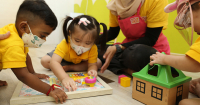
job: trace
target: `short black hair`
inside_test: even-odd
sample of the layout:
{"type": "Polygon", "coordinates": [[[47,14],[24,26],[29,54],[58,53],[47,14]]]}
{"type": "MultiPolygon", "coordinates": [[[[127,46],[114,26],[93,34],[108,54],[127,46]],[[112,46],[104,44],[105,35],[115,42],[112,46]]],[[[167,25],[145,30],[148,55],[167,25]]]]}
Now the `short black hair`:
{"type": "Polygon", "coordinates": [[[17,13],[16,22],[16,24],[18,20],[22,20],[19,18],[24,18],[28,20],[28,21],[33,23],[33,22],[37,21],[38,18],[44,21],[46,25],[47,25],[53,28],[53,30],[55,30],[57,26],[58,22],[57,23],[57,19],[55,15],[51,9],[49,7],[44,0],[24,0],[22,4],[21,4],[17,13]]]}

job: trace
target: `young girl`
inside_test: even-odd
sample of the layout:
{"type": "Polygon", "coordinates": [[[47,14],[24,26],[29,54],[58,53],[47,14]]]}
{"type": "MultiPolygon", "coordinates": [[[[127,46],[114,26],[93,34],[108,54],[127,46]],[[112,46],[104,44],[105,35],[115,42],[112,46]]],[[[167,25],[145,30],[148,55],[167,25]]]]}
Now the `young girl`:
{"type": "Polygon", "coordinates": [[[61,80],[63,85],[70,91],[70,86],[75,92],[76,88],[75,81],[66,74],[65,71],[85,71],[87,70],[88,75],[90,75],[96,77],[98,68],[100,68],[101,64],[97,60],[98,55],[96,43],[99,41],[101,42],[101,48],[103,52],[105,50],[107,33],[107,28],[105,24],[101,23],[100,23],[94,18],[90,16],[84,15],[82,15],[75,18],[67,17],[64,23],[63,27],[63,31],[65,39],[62,40],[61,43],[57,45],[56,49],[49,53],[45,56],[42,58],[41,62],[44,67],[52,70],[59,80],[61,80]],[[103,27],[103,33],[102,38],[103,39],[99,40],[100,29],[100,25],[104,26],[103,27]],[[67,29],[67,25],[70,20],[72,20],[72,21],[67,29]]]}
{"type": "MultiPolygon", "coordinates": [[[[171,66],[180,70],[192,72],[200,72],[200,36],[196,41],[190,48],[190,50],[185,54],[187,55],[181,56],[165,55],[158,52],[157,53],[150,56],[151,62],[150,60],[150,65],[157,64],[167,65],[171,66]]],[[[198,34],[200,33],[200,23],[199,25],[200,19],[200,0],[177,0],[177,1],[167,6],[165,11],[169,10],[171,12],[173,9],[173,7],[177,7],[178,5],[177,11],[179,19],[178,17],[175,21],[175,23],[175,25],[185,28],[186,28],[189,26],[190,26],[194,27],[194,31],[198,34]],[[188,18],[192,17],[194,17],[188,20],[191,20],[193,19],[193,23],[185,19],[184,14],[187,14],[188,11],[192,11],[190,12],[191,16],[188,18]],[[181,20],[182,19],[184,20],[181,22],[177,20],[181,20]],[[179,17],[183,16],[182,18],[179,17]],[[176,24],[176,23],[180,23],[178,24],[176,24]],[[182,24],[185,23],[187,24],[182,24]]],[[[200,96],[200,77],[199,79],[193,80],[190,82],[189,91],[194,94],[196,94],[199,98],[200,96]]],[[[199,105],[200,103],[200,99],[198,98],[194,99],[185,99],[180,102],[179,105],[199,105]]]]}

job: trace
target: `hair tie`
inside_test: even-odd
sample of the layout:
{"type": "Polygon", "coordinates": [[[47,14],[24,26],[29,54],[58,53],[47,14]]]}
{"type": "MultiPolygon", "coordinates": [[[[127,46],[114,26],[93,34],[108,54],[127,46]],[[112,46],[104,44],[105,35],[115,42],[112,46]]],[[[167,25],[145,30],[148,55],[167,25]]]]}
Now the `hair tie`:
{"type": "Polygon", "coordinates": [[[80,25],[82,22],[86,27],[89,23],[90,25],[90,21],[88,20],[87,19],[87,18],[81,18],[78,23],[80,25]]]}

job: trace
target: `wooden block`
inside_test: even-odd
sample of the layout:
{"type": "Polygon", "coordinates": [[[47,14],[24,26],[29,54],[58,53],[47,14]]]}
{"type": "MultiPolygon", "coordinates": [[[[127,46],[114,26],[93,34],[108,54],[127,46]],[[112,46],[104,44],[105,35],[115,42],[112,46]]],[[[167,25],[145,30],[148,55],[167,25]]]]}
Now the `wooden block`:
{"type": "Polygon", "coordinates": [[[118,76],[118,82],[120,85],[120,78],[124,77],[128,77],[125,75],[122,75],[118,76]]]}
{"type": "Polygon", "coordinates": [[[127,77],[124,77],[120,78],[121,83],[120,81],[120,84],[121,86],[125,87],[129,87],[131,82],[131,78],[127,77]]]}

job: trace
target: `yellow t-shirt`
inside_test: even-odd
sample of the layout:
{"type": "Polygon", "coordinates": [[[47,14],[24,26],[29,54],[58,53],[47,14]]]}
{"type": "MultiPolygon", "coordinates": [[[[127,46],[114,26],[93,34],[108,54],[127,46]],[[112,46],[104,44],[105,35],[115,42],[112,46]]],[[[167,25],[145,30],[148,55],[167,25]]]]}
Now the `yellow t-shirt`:
{"type": "Polygon", "coordinates": [[[189,56],[200,63],[200,37],[198,37],[198,38],[195,42],[190,48],[190,50],[185,54],[189,56]]]}
{"type": "Polygon", "coordinates": [[[11,24],[7,25],[2,28],[0,28],[0,34],[4,34],[8,32],[9,31],[10,31],[10,35],[7,39],[1,40],[0,41],[0,69],[13,68],[19,68],[26,67],[26,58],[28,51],[28,47],[24,47],[24,43],[22,39],[20,38],[15,26],[15,24],[11,24]]]}
{"type": "Polygon", "coordinates": [[[57,46],[55,51],[53,52],[63,58],[65,60],[69,62],[74,62],[72,63],[77,64],[81,62],[82,61],[88,61],[88,63],[96,63],[97,61],[98,54],[97,50],[97,46],[94,44],[89,51],[86,52],[78,56],[75,51],[71,48],[70,44],[70,40],[68,40],[68,44],[64,38],[57,46]]]}
{"type": "MultiPolygon", "coordinates": [[[[166,29],[168,24],[168,14],[164,12],[164,7],[168,4],[168,0],[145,0],[145,1],[140,10],[140,15],[147,24],[147,27],[152,28],[156,27],[160,27],[164,26],[163,29],[166,29]]],[[[115,27],[119,26],[117,16],[113,15],[110,11],[109,18],[109,26],[111,27],[115,27]]]]}

